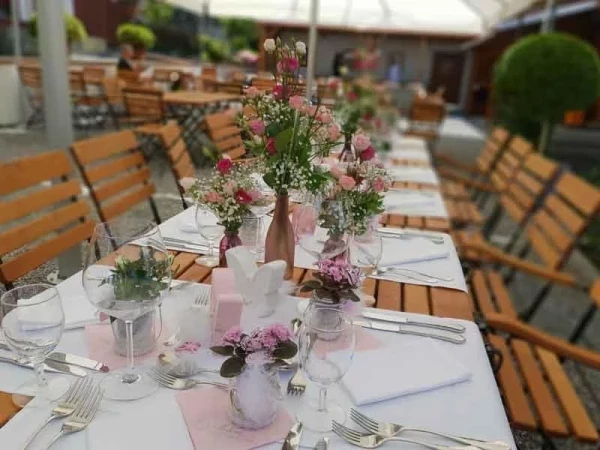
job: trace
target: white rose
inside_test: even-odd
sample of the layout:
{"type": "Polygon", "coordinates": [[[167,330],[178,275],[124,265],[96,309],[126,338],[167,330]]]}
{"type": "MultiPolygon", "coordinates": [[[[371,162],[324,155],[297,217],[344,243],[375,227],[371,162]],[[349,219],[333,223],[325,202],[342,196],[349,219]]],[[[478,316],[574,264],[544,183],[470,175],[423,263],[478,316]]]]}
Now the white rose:
{"type": "Polygon", "coordinates": [[[262,142],[262,138],[260,136],[254,135],[253,139],[256,144],[261,144],[262,142]]]}
{"type": "Polygon", "coordinates": [[[299,55],[305,55],[307,50],[306,48],[306,44],[304,42],[300,41],[299,41],[295,43],[296,53],[299,55]]]}
{"type": "Polygon", "coordinates": [[[264,49],[268,52],[270,53],[276,50],[276,45],[274,39],[266,39],[264,42],[264,49]]]}

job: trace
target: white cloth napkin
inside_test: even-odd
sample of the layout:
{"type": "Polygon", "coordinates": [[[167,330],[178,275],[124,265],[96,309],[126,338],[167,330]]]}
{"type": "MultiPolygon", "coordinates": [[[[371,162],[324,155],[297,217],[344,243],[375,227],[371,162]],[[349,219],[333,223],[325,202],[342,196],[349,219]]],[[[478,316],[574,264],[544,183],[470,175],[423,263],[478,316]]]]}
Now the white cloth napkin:
{"type": "MultiPolygon", "coordinates": [[[[429,391],[469,380],[473,374],[464,365],[455,359],[439,344],[430,339],[424,338],[416,342],[395,348],[386,347],[379,349],[355,353],[352,365],[341,381],[353,401],[357,405],[365,405],[407,395],[429,391]],[[369,382],[374,367],[377,367],[377,383],[369,382]]],[[[329,355],[335,360],[335,353],[329,355]]]]}
{"type": "Polygon", "coordinates": [[[89,324],[99,323],[99,319],[98,312],[94,306],[88,301],[82,286],[82,277],[81,273],[77,273],[64,281],[57,285],[60,294],[65,316],[65,330],[81,328],[89,324]]]}
{"type": "Polygon", "coordinates": [[[424,168],[420,167],[395,166],[388,169],[391,177],[396,181],[414,182],[437,185],[439,184],[439,180],[434,170],[428,167],[424,168]]]}
{"type": "MultiPolygon", "coordinates": [[[[384,251],[380,262],[380,266],[396,266],[414,263],[445,259],[449,257],[450,253],[445,245],[441,245],[433,244],[430,240],[425,238],[416,237],[406,239],[411,241],[410,248],[419,247],[419,252],[412,252],[384,251]]],[[[387,238],[383,237],[383,249],[397,246],[398,238],[387,238]]]]}
{"type": "Polygon", "coordinates": [[[390,157],[396,159],[417,161],[429,163],[430,161],[430,157],[429,153],[426,149],[416,148],[396,148],[391,152],[390,157]]]}
{"type": "Polygon", "coordinates": [[[447,218],[448,214],[442,197],[439,191],[422,190],[412,189],[393,189],[385,193],[384,200],[385,211],[389,213],[410,216],[441,218],[447,218]]]}

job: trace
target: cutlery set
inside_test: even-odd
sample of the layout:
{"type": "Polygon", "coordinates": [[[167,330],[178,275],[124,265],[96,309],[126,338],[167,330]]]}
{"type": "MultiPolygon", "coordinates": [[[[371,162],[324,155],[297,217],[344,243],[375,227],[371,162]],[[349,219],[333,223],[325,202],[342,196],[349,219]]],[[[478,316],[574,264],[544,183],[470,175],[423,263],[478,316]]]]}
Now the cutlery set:
{"type": "Polygon", "coordinates": [[[60,431],[55,435],[47,446],[46,450],[52,447],[55,442],[63,436],[81,431],[86,428],[93,419],[98,409],[102,399],[103,393],[98,386],[90,378],[82,378],[73,383],[63,398],[52,410],[48,418],[29,438],[24,445],[25,450],[29,448],[36,438],[45,427],[56,419],[66,419],[63,423],[60,431]]]}

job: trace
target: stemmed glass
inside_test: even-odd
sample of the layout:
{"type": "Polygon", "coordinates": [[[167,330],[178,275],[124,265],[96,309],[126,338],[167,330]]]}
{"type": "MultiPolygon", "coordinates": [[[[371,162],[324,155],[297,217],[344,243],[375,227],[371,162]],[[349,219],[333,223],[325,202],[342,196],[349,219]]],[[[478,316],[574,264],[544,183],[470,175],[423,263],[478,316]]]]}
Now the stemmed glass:
{"type": "Polygon", "coordinates": [[[198,204],[196,208],[195,218],[198,229],[202,237],[208,241],[209,245],[209,254],[196,259],[196,263],[204,265],[208,267],[215,267],[219,265],[219,256],[215,255],[214,248],[217,240],[223,235],[225,228],[219,223],[217,218],[206,205],[198,204]]]}
{"type": "Polygon", "coordinates": [[[316,259],[330,259],[343,253],[348,247],[348,236],[345,231],[346,225],[344,209],[342,203],[338,201],[326,199],[317,199],[312,203],[308,203],[302,206],[302,209],[298,215],[295,231],[299,246],[316,259]]]}
{"type": "Polygon", "coordinates": [[[299,361],[301,369],[308,379],[316,383],[319,388],[318,402],[308,400],[303,404],[298,413],[298,419],[309,429],[319,432],[326,432],[331,430],[333,420],[343,424],[346,417],[344,409],[338,404],[327,400],[327,390],[329,385],[341,379],[349,369],[353,359],[355,348],[355,333],[351,319],[341,308],[314,306],[307,310],[299,337],[299,361]]]}
{"type": "Polygon", "coordinates": [[[17,354],[22,362],[31,362],[34,366],[36,377],[19,387],[19,393],[32,396],[37,396],[50,400],[57,400],[68,388],[70,383],[64,378],[54,378],[49,380],[45,377],[44,368],[44,359],[53,351],[60,341],[65,326],[65,318],[59,291],[54,287],[47,284],[32,284],[17,287],[3,294],[0,300],[0,315],[2,319],[2,332],[9,348],[17,354]]]}
{"type": "Polygon", "coordinates": [[[113,372],[101,381],[105,397],[115,400],[135,400],[149,395],[157,389],[157,385],[148,377],[140,373],[134,366],[134,344],[133,340],[134,320],[154,311],[169,290],[171,279],[171,261],[158,227],[154,224],[149,224],[141,229],[136,230],[126,229],[116,222],[96,225],[87,249],[82,277],[83,286],[89,301],[100,311],[110,316],[111,320],[121,320],[125,323],[126,341],[127,367],[113,372]]]}
{"type": "Polygon", "coordinates": [[[369,231],[361,235],[354,235],[350,243],[349,248],[350,259],[351,263],[361,269],[362,281],[376,270],[382,258],[383,250],[382,238],[374,232],[369,231]]]}
{"type": "Polygon", "coordinates": [[[264,217],[275,208],[275,196],[267,192],[262,192],[260,200],[250,206],[250,210],[257,219],[257,239],[256,252],[259,257],[264,251],[264,245],[265,245],[263,233],[264,233],[264,217]]]}

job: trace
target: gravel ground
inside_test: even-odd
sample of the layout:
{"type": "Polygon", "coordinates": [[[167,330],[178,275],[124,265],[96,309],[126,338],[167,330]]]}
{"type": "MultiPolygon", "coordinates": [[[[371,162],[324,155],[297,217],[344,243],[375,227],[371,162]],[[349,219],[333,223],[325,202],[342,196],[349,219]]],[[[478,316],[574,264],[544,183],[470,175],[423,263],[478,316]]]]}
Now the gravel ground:
{"type": "MultiPolygon", "coordinates": [[[[586,295],[566,289],[557,287],[553,289],[533,321],[535,325],[558,336],[568,336],[576,322],[590,302],[586,295]]],[[[155,155],[150,164],[154,183],[157,189],[156,200],[160,216],[164,220],[180,212],[182,208],[177,189],[165,160],[155,155]]],[[[0,160],[4,161],[9,159],[38,153],[48,149],[45,144],[45,136],[42,130],[34,130],[23,134],[7,133],[0,133],[0,160]]],[[[585,403],[597,426],[600,426],[600,404],[598,400],[600,389],[600,373],[586,369],[582,369],[567,361],[565,366],[575,386],[585,403]]],[[[482,139],[471,133],[466,137],[457,134],[453,129],[452,133],[444,133],[437,147],[438,151],[448,153],[465,161],[473,161],[482,145],[482,139]]],[[[540,283],[527,276],[518,275],[509,287],[518,310],[525,310],[540,283]]],[[[584,346],[600,350],[600,315],[598,313],[580,342],[584,346]]],[[[521,449],[540,449],[543,445],[541,438],[535,433],[514,430],[515,438],[521,449]]],[[[599,276],[596,270],[578,253],[570,262],[566,270],[589,277],[599,276]]],[[[125,215],[123,219],[138,224],[152,219],[151,213],[146,204],[142,204],[125,215]]],[[[44,280],[48,274],[56,269],[56,264],[51,261],[20,280],[18,284],[44,280]]],[[[557,448],[563,449],[584,450],[599,448],[595,445],[587,445],[567,440],[558,439],[553,441],[557,448]]],[[[506,235],[514,226],[506,220],[499,225],[497,233],[506,235]]]]}

